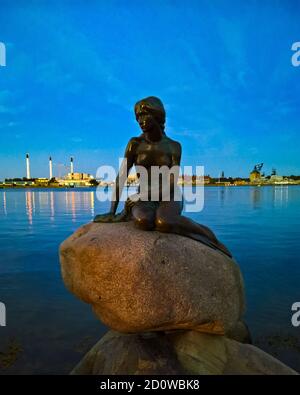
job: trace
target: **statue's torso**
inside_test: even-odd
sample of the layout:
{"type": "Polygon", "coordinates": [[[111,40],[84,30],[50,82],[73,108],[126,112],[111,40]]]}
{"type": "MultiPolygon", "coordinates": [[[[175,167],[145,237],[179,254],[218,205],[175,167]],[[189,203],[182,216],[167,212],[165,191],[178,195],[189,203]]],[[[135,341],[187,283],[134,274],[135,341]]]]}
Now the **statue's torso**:
{"type": "MultiPolygon", "coordinates": [[[[168,182],[171,186],[174,182],[173,178],[170,179],[167,175],[167,178],[153,179],[153,174],[151,175],[151,167],[153,172],[153,166],[161,167],[164,166],[171,168],[173,165],[173,158],[175,154],[175,150],[178,149],[178,145],[172,140],[165,136],[159,142],[151,143],[147,142],[144,138],[140,137],[138,145],[135,152],[135,166],[142,166],[146,170],[147,174],[147,180],[142,180],[142,172],[138,168],[136,169],[140,179],[140,187],[143,182],[149,185],[144,189],[147,195],[152,190],[159,190],[160,201],[161,199],[162,184],[166,187],[168,182]],[[148,193],[146,192],[148,189],[148,193]]],[[[172,197],[174,192],[174,191],[172,186],[170,191],[172,197]]]]}
{"type": "Polygon", "coordinates": [[[137,148],[136,152],[136,156],[135,165],[144,166],[148,170],[150,170],[151,166],[165,166],[172,167],[172,157],[174,149],[173,144],[171,140],[164,136],[163,139],[158,142],[154,143],[149,143],[142,138],[137,148]]]}

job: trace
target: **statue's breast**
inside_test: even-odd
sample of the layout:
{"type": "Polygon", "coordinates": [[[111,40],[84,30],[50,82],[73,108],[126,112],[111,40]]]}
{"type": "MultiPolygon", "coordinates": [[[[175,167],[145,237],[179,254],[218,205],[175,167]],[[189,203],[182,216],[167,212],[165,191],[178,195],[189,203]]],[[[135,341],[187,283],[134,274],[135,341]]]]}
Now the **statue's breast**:
{"type": "Polygon", "coordinates": [[[137,150],[136,165],[144,166],[144,167],[148,168],[151,166],[171,166],[172,160],[171,153],[165,150],[163,146],[155,145],[150,145],[145,144],[137,150]]]}

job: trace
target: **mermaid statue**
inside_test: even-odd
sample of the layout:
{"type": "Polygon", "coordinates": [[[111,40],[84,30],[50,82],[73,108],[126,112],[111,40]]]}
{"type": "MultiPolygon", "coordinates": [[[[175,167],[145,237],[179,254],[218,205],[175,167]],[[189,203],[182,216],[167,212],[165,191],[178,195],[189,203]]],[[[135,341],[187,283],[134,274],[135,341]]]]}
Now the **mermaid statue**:
{"type": "MultiPolygon", "coordinates": [[[[181,144],[167,136],[165,132],[165,124],[166,114],[163,104],[159,98],[152,96],[138,101],[134,108],[136,119],[142,131],[141,136],[131,138],[127,145],[124,156],[124,164],[121,168],[115,182],[110,212],[98,215],[94,218],[94,222],[116,222],[133,221],[136,227],[145,231],[155,230],[161,232],[178,234],[198,241],[231,257],[231,253],[216,237],[214,233],[207,227],[194,221],[187,217],[182,215],[183,205],[183,196],[178,199],[178,174],[171,173],[168,179],[169,185],[162,184],[161,180],[153,186],[153,167],[173,169],[179,168],[181,160],[181,144]],[[124,184],[133,165],[138,169],[144,169],[146,174],[144,185],[140,186],[137,194],[128,197],[121,212],[116,214],[117,209],[124,184]],[[170,191],[167,200],[164,191],[170,191]]],[[[141,181],[141,174],[137,172],[141,181]]]]}

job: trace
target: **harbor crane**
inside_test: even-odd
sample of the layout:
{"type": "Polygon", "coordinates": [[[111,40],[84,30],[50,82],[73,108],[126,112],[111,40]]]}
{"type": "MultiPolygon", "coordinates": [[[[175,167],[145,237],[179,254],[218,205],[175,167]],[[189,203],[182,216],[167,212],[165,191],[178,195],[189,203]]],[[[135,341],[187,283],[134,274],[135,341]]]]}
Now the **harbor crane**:
{"type": "Polygon", "coordinates": [[[263,164],[264,163],[259,163],[261,164],[257,164],[254,166],[254,170],[252,171],[260,172],[261,168],[262,170],[263,164]]]}

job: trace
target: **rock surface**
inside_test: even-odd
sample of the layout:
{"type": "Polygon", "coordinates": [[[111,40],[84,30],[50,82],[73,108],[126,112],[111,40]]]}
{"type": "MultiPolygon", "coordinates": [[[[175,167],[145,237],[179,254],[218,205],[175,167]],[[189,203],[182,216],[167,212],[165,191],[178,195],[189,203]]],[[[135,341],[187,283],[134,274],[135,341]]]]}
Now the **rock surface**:
{"type": "Polygon", "coordinates": [[[133,334],[121,334],[110,330],[86,355],[83,359],[74,369],[71,374],[76,375],[129,375],[174,374],[183,374],[184,372],[177,359],[176,354],[171,344],[163,332],[157,333],[133,334]]]}
{"type": "Polygon", "coordinates": [[[83,359],[74,369],[71,374],[78,375],[84,374],[103,375],[110,374],[114,375],[129,374],[183,374],[206,375],[252,375],[256,374],[263,375],[295,375],[299,374],[268,354],[251,345],[243,344],[222,336],[205,334],[193,331],[180,331],[172,333],[133,334],[127,335],[109,331],[86,355],[83,359]]]}
{"type": "Polygon", "coordinates": [[[239,321],[226,335],[229,339],[235,340],[241,343],[252,344],[252,339],[248,326],[243,321],[239,321]]]}
{"type": "Polygon", "coordinates": [[[224,254],[196,241],[179,235],[137,230],[132,222],[126,223],[90,223],[80,228],[61,245],[60,254],[62,274],[66,287],[80,299],[92,305],[94,311],[103,323],[116,331],[129,333],[176,329],[193,329],[203,332],[223,334],[234,329],[244,311],[244,294],[243,283],[239,268],[235,262],[224,254]]]}
{"type": "Polygon", "coordinates": [[[250,344],[242,344],[236,341],[223,336],[218,336],[201,333],[193,331],[185,331],[181,333],[175,333],[168,336],[174,347],[178,359],[183,369],[190,374],[223,375],[297,375],[298,373],[270,355],[250,344]]]}

